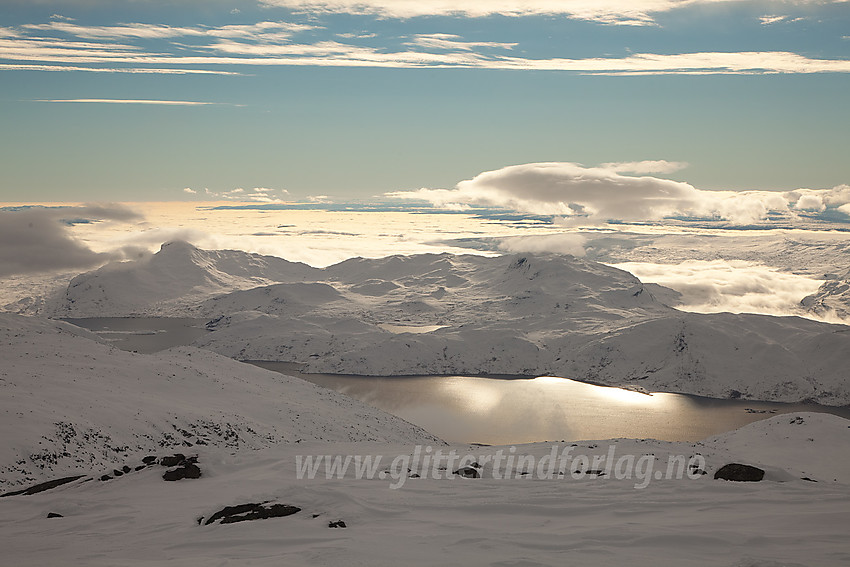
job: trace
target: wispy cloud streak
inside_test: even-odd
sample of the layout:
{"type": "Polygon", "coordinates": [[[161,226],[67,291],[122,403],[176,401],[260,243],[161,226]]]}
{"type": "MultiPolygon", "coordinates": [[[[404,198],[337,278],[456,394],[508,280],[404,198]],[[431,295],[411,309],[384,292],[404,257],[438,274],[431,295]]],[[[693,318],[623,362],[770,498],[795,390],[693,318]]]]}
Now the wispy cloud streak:
{"type": "MultiPolygon", "coordinates": [[[[496,15],[510,17],[543,16],[559,16],[611,25],[647,26],[656,24],[655,15],[693,6],[742,3],[747,0],[467,0],[460,2],[453,0],[259,0],[261,4],[272,7],[280,7],[307,13],[344,13],[406,19],[425,16],[453,16],[477,18],[496,15]]],[[[787,6],[837,3],[844,0],[787,0],[767,3],[787,6]]]]}
{"type": "Polygon", "coordinates": [[[190,101],[162,100],[128,99],[117,99],[81,98],[79,99],[38,99],[34,102],[59,103],[96,103],[119,104],[163,105],[176,106],[200,106],[221,104],[221,103],[190,101]]]}
{"type": "Polygon", "coordinates": [[[805,74],[850,72],[850,59],[813,58],[789,51],[770,51],[671,53],[636,53],[621,57],[590,57],[582,58],[523,56],[518,43],[498,41],[471,41],[457,35],[444,33],[416,34],[403,39],[393,47],[367,34],[349,38],[337,34],[338,41],[317,37],[319,26],[286,22],[265,21],[252,24],[214,27],[196,26],[187,27],[134,23],[111,26],[85,26],[69,21],[52,22],[0,29],[0,69],[39,70],[76,70],[114,72],[180,74],[197,73],[237,73],[236,67],[300,66],[404,68],[456,68],[574,72],[580,74],[619,75],[805,74]],[[54,34],[58,37],[33,36],[34,33],[54,34]]]}

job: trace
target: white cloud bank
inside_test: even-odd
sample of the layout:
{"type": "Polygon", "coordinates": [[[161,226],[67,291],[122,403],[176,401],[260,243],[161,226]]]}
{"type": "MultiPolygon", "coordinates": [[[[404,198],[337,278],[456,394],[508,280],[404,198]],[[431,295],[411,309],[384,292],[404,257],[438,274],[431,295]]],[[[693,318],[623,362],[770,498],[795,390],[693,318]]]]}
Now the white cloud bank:
{"type": "Polygon", "coordinates": [[[805,297],[816,292],[823,282],[804,276],[781,272],[778,268],[756,265],[747,262],[719,260],[711,261],[689,260],[676,265],[633,262],[616,264],[615,267],[631,272],[644,282],[662,285],[680,292],[682,304],[675,307],[686,311],[708,313],[724,312],[743,313],[756,313],[776,315],[808,315],[801,310],[800,301],[805,297]]]}
{"type": "Polygon", "coordinates": [[[455,189],[424,189],[387,193],[392,198],[424,200],[440,207],[461,210],[473,205],[505,208],[529,213],[564,216],[566,220],[596,223],[612,220],[635,221],[658,220],[668,217],[681,216],[722,219],[738,224],[750,224],[763,219],[772,211],[792,213],[807,211],[821,211],[828,207],[837,209],[850,203],[850,186],[845,185],[829,190],[802,189],[784,193],[765,191],[703,191],[686,183],[649,176],[630,176],[619,173],[616,167],[586,167],[566,161],[517,165],[482,173],[472,179],[459,182],[455,189]]]}
{"type": "Polygon", "coordinates": [[[640,175],[659,174],[669,174],[687,168],[689,164],[684,162],[673,162],[665,160],[647,160],[636,162],[612,162],[600,164],[599,167],[619,173],[632,173],[640,175]]]}

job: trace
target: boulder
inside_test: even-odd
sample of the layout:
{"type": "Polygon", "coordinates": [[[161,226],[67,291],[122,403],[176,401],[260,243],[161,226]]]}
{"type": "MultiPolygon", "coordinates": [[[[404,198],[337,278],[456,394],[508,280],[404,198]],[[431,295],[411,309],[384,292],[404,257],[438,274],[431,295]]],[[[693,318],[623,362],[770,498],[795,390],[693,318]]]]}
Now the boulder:
{"type": "Polygon", "coordinates": [[[177,452],[175,455],[162,457],[160,460],[160,465],[167,467],[170,467],[179,465],[186,460],[186,456],[177,452]]]}
{"type": "Polygon", "coordinates": [[[453,474],[460,476],[464,478],[480,478],[480,475],[479,471],[471,466],[465,466],[453,471],[453,474]]]}
{"type": "Polygon", "coordinates": [[[175,481],[183,479],[196,479],[201,477],[201,471],[199,467],[192,463],[188,463],[173,470],[166,471],[163,475],[163,479],[167,481],[175,481]]]}
{"type": "Polygon", "coordinates": [[[760,481],[764,478],[765,471],[756,467],[748,465],[735,463],[725,465],[716,471],[714,478],[731,481],[755,482],[760,481]]]}
{"type": "Polygon", "coordinates": [[[226,507],[210,516],[203,525],[208,525],[220,519],[220,524],[226,524],[278,517],[283,517],[291,515],[302,510],[298,507],[282,504],[252,503],[226,507]]]}

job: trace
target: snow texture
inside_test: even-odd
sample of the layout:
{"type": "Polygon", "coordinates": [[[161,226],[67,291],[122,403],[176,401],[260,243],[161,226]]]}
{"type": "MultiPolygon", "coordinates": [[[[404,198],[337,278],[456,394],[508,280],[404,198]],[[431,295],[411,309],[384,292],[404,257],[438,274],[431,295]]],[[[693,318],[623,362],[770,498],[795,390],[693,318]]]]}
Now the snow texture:
{"type": "Polygon", "coordinates": [[[55,313],[79,315],[188,314],[210,318],[211,333],[195,344],[231,358],[305,363],[307,372],[371,375],[484,374],[553,375],[640,390],[694,394],[714,397],[792,402],[808,400],[827,405],[850,405],[850,327],[799,318],[727,313],[703,314],[682,312],[667,305],[676,293],[656,285],[645,285],[630,273],[596,262],[565,255],[512,255],[489,258],[472,255],[431,254],[373,259],[354,258],[321,270],[238,252],[205,252],[181,242],[167,245],[147,263],[102,269],[76,277],[55,313]],[[215,289],[222,290],[222,265],[243,284],[272,276],[289,281],[212,296],[215,289]],[[169,279],[198,283],[192,289],[145,285],[156,266],[166,265],[169,279]]]}
{"type": "Polygon", "coordinates": [[[116,465],[151,452],[173,451],[192,452],[204,447],[259,449],[280,443],[299,443],[306,440],[342,441],[440,442],[418,427],[352,399],[304,381],[230,360],[214,353],[185,346],[149,356],[121,351],[103,343],[94,335],[70,324],[0,313],[0,407],[3,435],[0,441],[0,487],[5,488],[67,475],[109,471],[116,465]]]}

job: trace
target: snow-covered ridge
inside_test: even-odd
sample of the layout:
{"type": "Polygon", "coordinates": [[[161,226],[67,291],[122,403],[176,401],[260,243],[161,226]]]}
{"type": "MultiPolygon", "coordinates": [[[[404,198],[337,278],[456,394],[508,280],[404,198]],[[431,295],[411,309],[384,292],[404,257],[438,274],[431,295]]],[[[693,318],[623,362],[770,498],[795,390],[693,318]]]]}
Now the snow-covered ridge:
{"type": "Polygon", "coordinates": [[[844,320],[850,320],[850,270],[842,275],[826,274],[827,280],[816,293],[806,297],[801,302],[804,307],[810,311],[824,317],[834,317],[844,320]]]}
{"type": "Polygon", "coordinates": [[[0,313],[0,417],[3,434],[0,444],[0,488],[73,474],[90,474],[123,464],[145,453],[172,450],[190,452],[210,446],[230,450],[259,449],[281,443],[320,441],[440,442],[425,431],[389,414],[308,382],[233,361],[208,351],[184,346],[151,356],[128,353],[98,342],[95,336],[69,324],[0,313]]]}
{"type": "Polygon", "coordinates": [[[155,315],[172,316],[188,313],[200,299],[235,290],[251,288],[275,282],[293,282],[315,277],[316,270],[306,264],[291,262],[280,258],[231,250],[208,251],[199,249],[183,241],[173,241],[162,245],[159,252],[142,260],[110,263],[96,270],[82,274],[71,281],[63,295],[48,302],[43,311],[50,317],[94,317],[136,315],[155,315]]]}
{"type": "MultiPolygon", "coordinates": [[[[451,374],[499,374],[552,375],[638,389],[778,401],[811,400],[830,405],[850,405],[850,328],[792,317],[684,313],[664,304],[675,293],[655,285],[646,285],[627,272],[589,260],[560,255],[514,255],[489,258],[472,255],[428,254],[371,259],[355,258],[323,269],[279,270],[275,276],[289,281],[215,296],[186,292],[178,296],[182,311],[211,318],[211,333],[195,344],[232,358],[289,361],[307,364],[307,371],[371,375],[451,374]],[[410,326],[411,333],[396,332],[410,326]]],[[[129,286],[102,269],[76,278],[75,289],[88,289],[75,304],[62,307],[73,311],[78,303],[95,309],[102,304],[107,314],[122,314],[122,295],[129,286]]],[[[182,270],[197,274],[204,252],[182,243],[173,256],[167,248],[154,257],[166,253],[171,277],[178,279],[182,270]]],[[[145,264],[134,271],[126,266],[123,273],[151,273],[145,264]]],[[[159,305],[148,301],[149,314],[161,313],[159,305]]],[[[241,278],[253,273],[245,266],[241,278]]]]}

